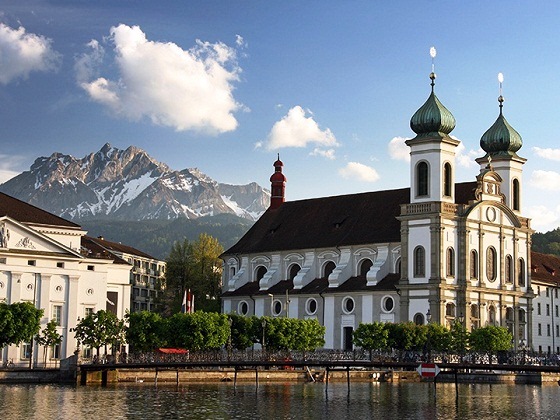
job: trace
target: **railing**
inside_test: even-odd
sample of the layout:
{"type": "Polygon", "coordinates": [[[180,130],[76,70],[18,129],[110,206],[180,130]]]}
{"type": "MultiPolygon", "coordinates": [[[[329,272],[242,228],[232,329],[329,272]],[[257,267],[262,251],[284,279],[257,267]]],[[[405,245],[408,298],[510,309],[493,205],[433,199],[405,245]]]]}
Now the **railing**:
{"type": "Polygon", "coordinates": [[[457,213],[458,209],[458,205],[453,203],[441,202],[429,202],[425,203],[419,203],[405,204],[401,205],[401,215],[409,215],[425,213],[457,213]]]}
{"type": "Polygon", "coordinates": [[[449,364],[464,364],[490,365],[494,364],[534,366],[560,366],[560,356],[555,354],[549,355],[526,351],[512,352],[502,352],[491,354],[484,352],[466,352],[462,354],[437,352],[397,351],[386,352],[376,351],[371,352],[360,349],[352,351],[332,350],[320,350],[309,352],[293,351],[231,350],[221,349],[214,351],[192,351],[182,354],[169,354],[154,352],[128,354],[124,353],[117,356],[107,355],[100,358],[82,359],[80,364],[109,364],[122,363],[154,365],[164,363],[189,363],[260,362],[286,362],[291,361],[321,363],[347,362],[402,363],[416,363],[429,362],[449,364]]]}

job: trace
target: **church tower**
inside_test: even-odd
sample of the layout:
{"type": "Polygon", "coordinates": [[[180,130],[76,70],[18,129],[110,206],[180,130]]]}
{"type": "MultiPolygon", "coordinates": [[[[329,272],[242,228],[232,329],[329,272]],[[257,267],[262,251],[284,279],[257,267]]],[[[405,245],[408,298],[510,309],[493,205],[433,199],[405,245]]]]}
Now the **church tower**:
{"type": "Polygon", "coordinates": [[[481,170],[489,166],[502,177],[501,192],[505,198],[505,204],[519,216],[521,212],[522,168],[522,166],[527,160],[518,156],[516,152],[522,147],[522,139],[519,133],[514,129],[511,126],[503,115],[503,105],[504,99],[501,93],[501,87],[503,80],[503,74],[499,73],[500,93],[498,100],[499,104],[499,116],[492,126],[484,133],[480,141],[481,148],[486,152],[485,156],[476,160],[481,166],[481,170]]]}
{"type": "Polygon", "coordinates": [[[270,209],[272,210],[276,209],[282,205],[285,201],[285,184],[287,180],[285,176],[282,172],[283,162],[279,158],[278,154],[278,159],[273,164],[275,171],[270,178],[271,184],[271,196],[270,209]]]}
{"type": "MultiPolygon", "coordinates": [[[[448,135],[455,128],[455,118],[439,100],[434,92],[436,75],[433,71],[433,64],[430,76],[431,82],[431,93],[426,101],[416,112],[411,119],[410,127],[416,134],[415,138],[405,141],[410,148],[411,161],[410,165],[411,183],[410,197],[411,203],[431,202],[433,201],[454,202],[455,164],[456,147],[461,143],[448,135]]],[[[435,55],[435,49],[431,49],[432,59],[435,55]]]]}

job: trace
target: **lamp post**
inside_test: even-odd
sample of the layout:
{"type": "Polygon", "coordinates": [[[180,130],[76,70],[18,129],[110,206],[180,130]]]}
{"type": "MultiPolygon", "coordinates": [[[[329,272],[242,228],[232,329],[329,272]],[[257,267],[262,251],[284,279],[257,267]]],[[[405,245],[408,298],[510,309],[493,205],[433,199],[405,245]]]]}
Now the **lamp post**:
{"type": "Polygon", "coordinates": [[[261,322],[262,330],[262,346],[263,360],[265,356],[266,345],[265,347],[265,335],[266,323],[266,319],[263,318],[261,322]]]}
{"type": "Polygon", "coordinates": [[[228,362],[229,362],[231,358],[232,348],[232,329],[233,319],[230,317],[228,317],[229,330],[228,345],[228,362]]]}
{"type": "Polygon", "coordinates": [[[271,298],[270,309],[270,313],[272,316],[274,312],[273,311],[274,299],[274,295],[270,293],[267,295],[271,298]]]}
{"type": "Polygon", "coordinates": [[[431,334],[430,325],[432,316],[430,310],[429,308],[426,314],[427,326],[428,329],[427,334],[427,340],[426,345],[428,353],[428,363],[432,362],[431,361],[431,334]]]}
{"type": "Polygon", "coordinates": [[[458,340],[459,338],[459,345],[460,361],[462,364],[463,360],[463,353],[465,349],[465,331],[464,324],[465,318],[462,312],[461,312],[458,318],[459,328],[459,330],[457,331],[459,335],[458,340]]]}

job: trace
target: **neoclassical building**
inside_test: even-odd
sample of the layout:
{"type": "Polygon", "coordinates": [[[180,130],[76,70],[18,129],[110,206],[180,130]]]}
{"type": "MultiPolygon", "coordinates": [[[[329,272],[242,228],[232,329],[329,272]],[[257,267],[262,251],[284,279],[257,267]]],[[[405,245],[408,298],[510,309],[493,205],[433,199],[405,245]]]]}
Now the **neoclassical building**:
{"type": "MultiPolygon", "coordinates": [[[[121,319],[130,308],[131,285],[130,280],[131,265],[101,247],[78,225],[0,192],[0,301],[9,304],[26,301],[45,311],[41,321],[41,330],[51,320],[58,322],[58,331],[63,337],[61,345],[48,349],[47,363],[52,364],[73,354],[77,346],[72,330],[80,319],[95,311],[102,309],[111,311],[121,319]]],[[[0,348],[1,363],[13,362],[17,366],[28,366],[32,357],[34,365],[43,366],[43,349],[34,342],[0,348]]],[[[82,349],[87,357],[89,349],[82,349]]]]}
{"type": "MultiPolygon", "coordinates": [[[[431,73],[430,96],[412,117],[410,124],[415,136],[406,142],[410,150],[410,184],[408,188],[285,202],[285,178],[280,158],[274,164],[275,171],[271,178],[271,206],[241,240],[223,254],[223,312],[246,315],[315,318],[326,327],[325,348],[352,349],[352,332],[360,323],[412,321],[421,324],[431,321],[447,325],[461,318],[468,330],[487,325],[501,325],[510,329],[515,338],[511,346],[557,351],[559,339],[550,344],[538,341],[533,321],[535,292],[532,278],[540,282],[539,288],[558,287],[546,276],[538,275],[532,263],[530,220],[522,216],[523,165],[526,160],[517,154],[522,145],[521,136],[509,124],[503,114],[503,97],[499,97],[499,114],[495,122],[481,137],[480,144],[485,154],[476,160],[481,169],[471,182],[455,182],[457,146],[461,143],[449,135],[455,126],[455,119],[434,94],[435,73],[431,73]]],[[[560,267],[554,257],[538,254],[539,266],[560,267]]],[[[551,327],[552,338],[560,327],[560,322],[551,327]]]]}

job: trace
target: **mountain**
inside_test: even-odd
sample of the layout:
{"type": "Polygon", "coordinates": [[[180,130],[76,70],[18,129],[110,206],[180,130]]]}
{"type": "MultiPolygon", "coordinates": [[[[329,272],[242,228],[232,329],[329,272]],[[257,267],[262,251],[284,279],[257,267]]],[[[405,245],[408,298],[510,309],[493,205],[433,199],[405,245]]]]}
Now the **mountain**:
{"type": "Polygon", "coordinates": [[[81,159],[55,152],[49,157],[37,158],[30,169],[0,185],[0,191],[70,220],[81,221],[97,219],[127,221],[150,220],[170,220],[180,218],[194,219],[221,214],[230,214],[254,221],[269,207],[270,193],[255,183],[244,185],[232,185],[219,183],[195,168],[176,171],[150,157],[146,152],[132,145],[125,150],[116,149],[107,143],[98,152],[90,154],[81,159]]]}

